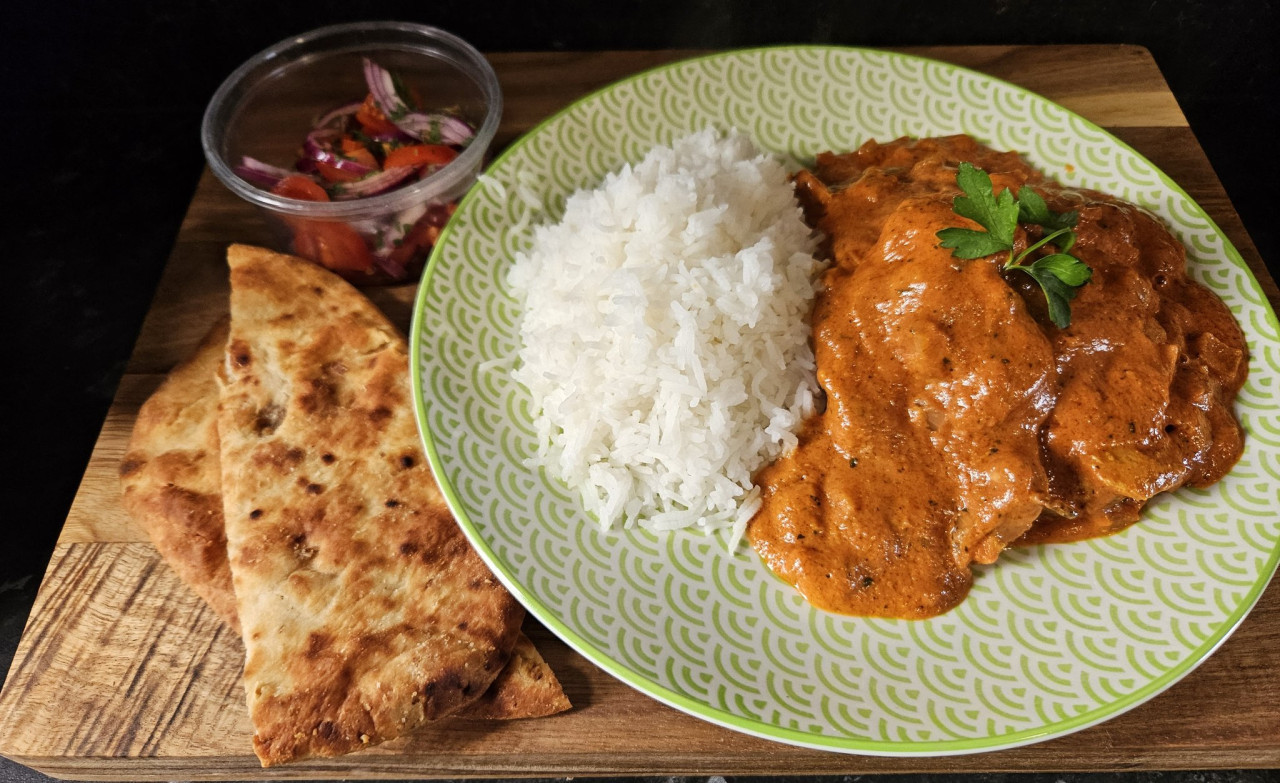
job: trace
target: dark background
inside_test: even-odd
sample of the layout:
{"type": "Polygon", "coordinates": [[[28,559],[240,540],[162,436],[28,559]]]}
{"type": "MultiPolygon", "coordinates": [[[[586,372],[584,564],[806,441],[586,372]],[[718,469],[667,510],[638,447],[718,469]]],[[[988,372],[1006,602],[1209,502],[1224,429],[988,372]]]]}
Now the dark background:
{"type": "MultiPolygon", "coordinates": [[[[197,134],[203,108],[222,78],[249,56],[284,37],[324,24],[374,18],[414,20],[450,29],[487,51],[653,48],[723,48],[782,43],[829,43],[868,46],[943,44],[1120,43],[1144,45],[1152,52],[1273,276],[1277,267],[1275,224],[1266,205],[1277,189],[1276,18],[1274,2],[1197,2],[1104,0],[969,2],[874,2],[722,0],[583,2],[384,2],[366,5],[328,0],[217,0],[189,6],[123,1],[27,3],[7,9],[0,23],[0,269],[4,290],[0,462],[4,502],[0,530],[0,676],[5,674],[47,561],[203,165],[197,134]]],[[[1256,774],[1115,776],[1117,780],[1263,780],[1256,774]]],[[[0,781],[45,779],[0,759],[0,781]]]]}

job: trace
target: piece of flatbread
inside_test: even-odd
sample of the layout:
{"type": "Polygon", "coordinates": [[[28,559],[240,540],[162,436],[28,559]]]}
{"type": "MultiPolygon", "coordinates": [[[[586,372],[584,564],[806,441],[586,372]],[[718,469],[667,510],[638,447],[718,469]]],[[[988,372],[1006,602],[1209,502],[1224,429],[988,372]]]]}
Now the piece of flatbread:
{"type": "Polygon", "coordinates": [[[215,375],[224,358],[229,326],[225,317],[214,326],[190,358],[176,366],[139,411],[120,472],[123,506],[140,524],[163,557],[182,581],[209,605],[229,626],[240,631],[226,550],[226,538],[223,517],[217,420],[218,392],[215,375]]]}
{"type": "Polygon", "coordinates": [[[552,669],[546,663],[532,641],[522,633],[517,639],[508,663],[491,686],[479,699],[460,710],[454,717],[465,719],[496,720],[531,717],[543,717],[568,710],[571,705],[552,669]]]}
{"type": "MultiPolygon", "coordinates": [[[[215,377],[225,357],[229,325],[225,316],[210,331],[190,358],[178,365],[140,408],[120,472],[124,506],[147,533],[166,562],[190,588],[239,634],[239,623],[227,556],[217,432],[218,389],[215,377]]],[[[455,713],[456,718],[501,720],[541,717],[566,710],[571,706],[555,675],[531,641],[521,633],[505,668],[481,698],[455,713]]]]}
{"type": "Polygon", "coordinates": [[[455,524],[423,456],[409,392],[407,343],[380,311],[346,282],[309,262],[238,244],[227,251],[231,275],[231,331],[220,379],[219,435],[228,554],[246,651],[245,682],[256,751],[265,766],[313,756],[339,755],[400,736],[425,723],[452,714],[481,696],[505,665],[519,633],[523,609],[493,577],[455,524]]]}

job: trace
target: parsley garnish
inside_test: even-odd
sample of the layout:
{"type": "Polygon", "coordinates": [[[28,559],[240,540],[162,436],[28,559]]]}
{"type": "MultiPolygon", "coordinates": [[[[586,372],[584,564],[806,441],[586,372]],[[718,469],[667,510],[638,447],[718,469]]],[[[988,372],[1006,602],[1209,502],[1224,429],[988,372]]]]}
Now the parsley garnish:
{"type": "Polygon", "coordinates": [[[400,98],[400,104],[387,113],[387,118],[393,121],[401,119],[412,111],[414,107],[408,106],[408,100],[412,97],[412,93],[408,89],[400,77],[396,72],[388,71],[391,82],[394,95],[400,98]]]}
{"type": "Polygon", "coordinates": [[[984,230],[949,228],[936,232],[942,247],[953,249],[953,256],[964,259],[979,258],[999,253],[1008,253],[1003,270],[1020,270],[1031,276],[1040,286],[1046,297],[1050,319],[1061,329],[1070,324],[1070,302],[1076,295],[1079,288],[1090,280],[1093,270],[1069,252],[1074,243],[1078,212],[1054,213],[1036,192],[1026,187],[1020,188],[1016,200],[1008,188],[995,197],[991,179],[985,171],[966,162],[959,165],[957,183],[965,195],[956,197],[953,203],[954,213],[979,223],[984,230]],[[1014,256],[1014,234],[1018,223],[1038,225],[1044,229],[1044,237],[1014,256]],[[1052,243],[1058,252],[1045,255],[1030,263],[1024,263],[1033,252],[1052,243]]]}

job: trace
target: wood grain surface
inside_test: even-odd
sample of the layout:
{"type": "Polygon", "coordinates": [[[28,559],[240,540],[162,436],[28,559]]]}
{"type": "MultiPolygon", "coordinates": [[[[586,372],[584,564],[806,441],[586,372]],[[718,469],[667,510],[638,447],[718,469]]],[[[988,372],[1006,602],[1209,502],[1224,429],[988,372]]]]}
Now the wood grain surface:
{"type": "MultiPolygon", "coordinates": [[[[251,751],[251,730],[241,688],[240,641],[178,581],[120,506],[116,471],[140,404],[226,308],[225,248],[229,242],[267,243],[267,229],[252,210],[204,172],[57,545],[0,699],[0,754],[55,776],[94,780],[470,776],[563,776],[619,774],[781,774],[931,771],[1039,771],[1280,767],[1280,590],[1273,586],[1230,640],[1194,673],[1148,703],[1090,730],[1025,748],[959,757],[904,759],[844,755],[787,746],[729,731],[665,707],[599,671],[531,621],[526,628],[557,672],[576,708],[553,718],[497,723],[450,721],[361,754],[263,771],[251,751]]],[[[1044,95],[1106,128],[1153,161],[1205,208],[1247,260],[1274,307],[1280,296],[1150,55],[1142,48],[1108,45],[1047,47],[940,47],[903,50],[974,68],[1044,95]]],[[[503,146],[576,98],[626,75],[696,52],[513,53],[490,56],[503,85],[507,108],[496,144],[503,146]]],[[[407,329],[414,288],[405,286],[371,290],[374,300],[407,329]]]]}

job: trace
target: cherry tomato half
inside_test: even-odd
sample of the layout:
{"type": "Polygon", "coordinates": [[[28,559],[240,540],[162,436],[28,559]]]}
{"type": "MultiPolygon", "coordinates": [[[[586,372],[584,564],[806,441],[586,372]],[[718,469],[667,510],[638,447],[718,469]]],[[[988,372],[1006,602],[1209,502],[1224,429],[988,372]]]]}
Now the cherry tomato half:
{"type": "Polygon", "coordinates": [[[284,178],[272,188],[272,193],[283,197],[309,201],[319,201],[326,202],[331,200],[323,187],[310,178],[303,175],[292,175],[284,178]]]}
{"type": "Polygon", "coordinates": [[[389,120],[377,105],[373,98],[372,94],[368,94],[355,116],[357,121],[368,134],[375,135],[394,134],[398,132],[398,128],[389,120]]]}
{"type": "Polygon", "coordinates": [[[390,151],[387,155],[384,165],[387,169],[402,166],[446,165],[458,156],[458,152],[452,148],[444,145],[419,144],[400,147],[390,151]]]}
{"type": "Polygon", "coordinates": [[[369,272],[373,269],[374,259],[365,242],[355,230],[345,223],[302,219],[292,219],[291,223],[293,230],[293,248],[295,253],[312,260],[331,270],[342,272],[348,271],[369,272]]]}
{"type": "Polygon", "coordinates": [[[389,254],[390,260],[396,265],[408,267],[418,254],[425,255],[434,245],[443,227],[456,209],[456,204],[451,203],[447,205],[432,205],[405,235],[399,244],[389,254]]]}

